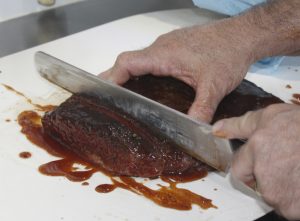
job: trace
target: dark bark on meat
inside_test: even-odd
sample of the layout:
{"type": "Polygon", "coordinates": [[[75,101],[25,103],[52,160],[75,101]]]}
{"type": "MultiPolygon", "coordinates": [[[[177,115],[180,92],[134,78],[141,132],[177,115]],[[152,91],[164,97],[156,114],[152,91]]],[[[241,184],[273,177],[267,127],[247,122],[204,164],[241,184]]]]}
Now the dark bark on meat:
{"type": "MultiPolygon", "coordinates": [[[[195,97],[195,93],[193,89],[184,83],[173,78],[169,77],[155,77],[151,75],[147,75],[140,78],[136,78],[127,82],[124,86],[126,88],[142,95],[179,111],[186,114],[195,97]]],[[[263,108],[271,104],[278,103],[282,103],[283,101],[271,94],[266,92],[255,84],[244,79],[241,84],[232,92],[223,99],[219,105],[213,118],[212,123],[220,119],[231,117],[240,116],[248,111],[263,108]]]]}

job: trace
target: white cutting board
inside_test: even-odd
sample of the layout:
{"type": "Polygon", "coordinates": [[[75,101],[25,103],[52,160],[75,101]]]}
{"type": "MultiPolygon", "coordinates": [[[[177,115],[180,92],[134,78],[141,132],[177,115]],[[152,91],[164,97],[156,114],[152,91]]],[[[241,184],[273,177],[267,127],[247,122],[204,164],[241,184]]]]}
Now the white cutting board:
{"type": "MultiPolygon", "coordinates": [[[[190,211],[180,211],[161,207],[147,199],[125,190],[119,189],[107,194],[96,193],[94,189],[98,184],[109,183],[109,179],[100,173],[93,176],[89,181],[90,186],[83,186],[79,183],[70,182],[64,178],[44,176],[37,171],[38,166],[53,159],[49,154],[29,142],[20,132],[20,126],[14,121],[20,111],[33,108],[24,99],[7,90],[0,84],[0,220],[11,221],[17,220],[32,221],[47,221],[62,220],[67,221],[92,220],[123,220],[170,220],[174,221],[191,220],[253,220],[271,210],[261,202],[248,196],[233,188],[228,179],[221,176],[216,173],[212,173],[203,181],[201,180],[182,185],[196,193],[213,200],[218,209],[203,210],[196,206],[190,211]],[[30,159],[22,159],[17,155],[23,151],[29,151],[33,154],[30,159]],[[12,118],[11,122],[5,121],[12,118]]],[[[36,51],[42,50],[94,74],[98,74],[111,66],[119,52],[142,48],[148,45],[159,35],[179,27],[206,22],[219,17],[213,14],[199,10],[186,9],[151,13],[131,17],[116,21],[9,56],[0,59],[0,83],[8,84],[23,93],[37,103],[44,104],[57,104],[69,95],[61,89],[40,78],[34,67],[33,56],[36,51]]],[[[274,75],[260,75],[256,73],[249,74],[248,78],[264,88],[285,100],[289,100],[293,92],[300,92],[300,75],[294,72],[300,65],[300,58],[286,59],[286,61],[274,75]],[[286,84],[290,84],[293,88],[289,89],[284,88],[286,84]]],[[[145,183],[154,188],[159,181],[155,180],[145,183]]]]}

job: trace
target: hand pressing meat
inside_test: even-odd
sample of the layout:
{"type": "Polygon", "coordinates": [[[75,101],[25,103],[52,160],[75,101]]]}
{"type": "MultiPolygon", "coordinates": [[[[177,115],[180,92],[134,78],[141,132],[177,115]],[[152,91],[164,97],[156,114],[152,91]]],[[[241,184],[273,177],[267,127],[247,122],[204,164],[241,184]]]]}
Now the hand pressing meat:
{"type": "MultiPolygon", "coordinates": [[[[238,36],[234,35],[235,30],[238,25],[238,21],[230,21],[225,20],[205,27],[199,26],[177,30],[161,36],[149,47],[143,50],[131,52],[125,52],[119,55],[114,66],[109,70],[100,75],[103,78],[118,84],[123,84],[132,77],[151,73],[157,76],[171,76],[184,82],[193,88],[196,92],[196,96],[195,101],[189,109],[189,115],[195,118],[207,121],[211,121],[218,104],[224,96],[232,91],[242,80],[247,72],[249,66],[253,61],[251,50],[247,44],[241,44],[242,39],[246,37],[247,33],[242,36],[238,36]],[[229,33],[224,35],[225,29],[229,33]]],[[[245,31],[248,28],[244,27],[245,31]]]]}
{"type": "Polygon", "coordinates": [[[249,185],[256,183],[257,188],[266,202],[276,209],[279,213],[291,220],[298,220],[300,217],[300,146],[300,107],[295,105],[285,104],[275,104],[261,110],[247,113],[243,116],[222,120],[216,123],[213,129],[216,134],[220,133],[224,135],[228,138],[247,138],[248,142],[243,146],[239,150],[235,155],[232,165],[231,171],[234,176],[249,185]]]}

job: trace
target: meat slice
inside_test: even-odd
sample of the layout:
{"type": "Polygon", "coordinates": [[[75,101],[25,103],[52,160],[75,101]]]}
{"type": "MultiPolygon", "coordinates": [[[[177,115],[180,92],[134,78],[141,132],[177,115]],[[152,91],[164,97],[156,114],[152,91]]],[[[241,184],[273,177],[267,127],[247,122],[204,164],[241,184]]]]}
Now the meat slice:
{"type": "MultiPolygon", "coordinates": [[[[207,166],[183,152],[171,141],[163,137],[154,130],[121,111],[117,109],[110,107],[95,98],[80,94],[73,95],[53,111],[46,113],[42,119],[42,123],[45,133],[89,163],[100,166],[115,175],[120,175],[146,177],[155,177],[161,175],[175,175],[182,174],[191,169],[201,170],[209,168],[207,166]]],[[[186,113],[195,96],[193,89],[183,83],[171,78],[160,78],[147,75],[137,79],[133,79],[126,83],[124,87],[185,113],[186,113]]],[[[243,83],[233,92],[224,99],[218,108],[214,120],[226,117],[241,115],[247,111],[257,109],[268,105],[272,103],[278,103],[282,101],[247,81],[243,81],[243,83]]]]}

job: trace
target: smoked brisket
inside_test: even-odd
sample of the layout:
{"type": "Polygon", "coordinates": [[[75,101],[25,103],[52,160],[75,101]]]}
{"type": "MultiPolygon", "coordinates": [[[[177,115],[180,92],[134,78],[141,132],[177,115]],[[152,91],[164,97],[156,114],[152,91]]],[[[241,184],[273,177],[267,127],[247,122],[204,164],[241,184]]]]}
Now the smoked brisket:
{"type": "MultiPolygon", "coordinates": [[[[114,175],[120,175],[146,177],[156,177],[160,175],[175,175],[182,174],[189,170],[194,169],[198,170],[207,169],[209,167],[183,152],[171,141],[162,136],[154,130],[121,111],[106,105],[95,98],[80,94],[75,94],[68,99],[54,110],[46,113],[42,119],[43,130],[46,134],[57,141],[84,160],[94,165],[102,167],[114,175]]],[[[133,79],[127,82],[124,87],[177,110],[186,113],[194,99],[195,94],[192,88],[185,84],[177,80],[168,77],[160,78],[147,75],[142,77],[133,79]]],[[[226,117],[239,116],[250,110],[255,110],[276,103],[282,102],[280,99],[264,91],[251,82],[244,80],[239,87],[221,101],[214,117],[213,121],[226,117]]]]}

